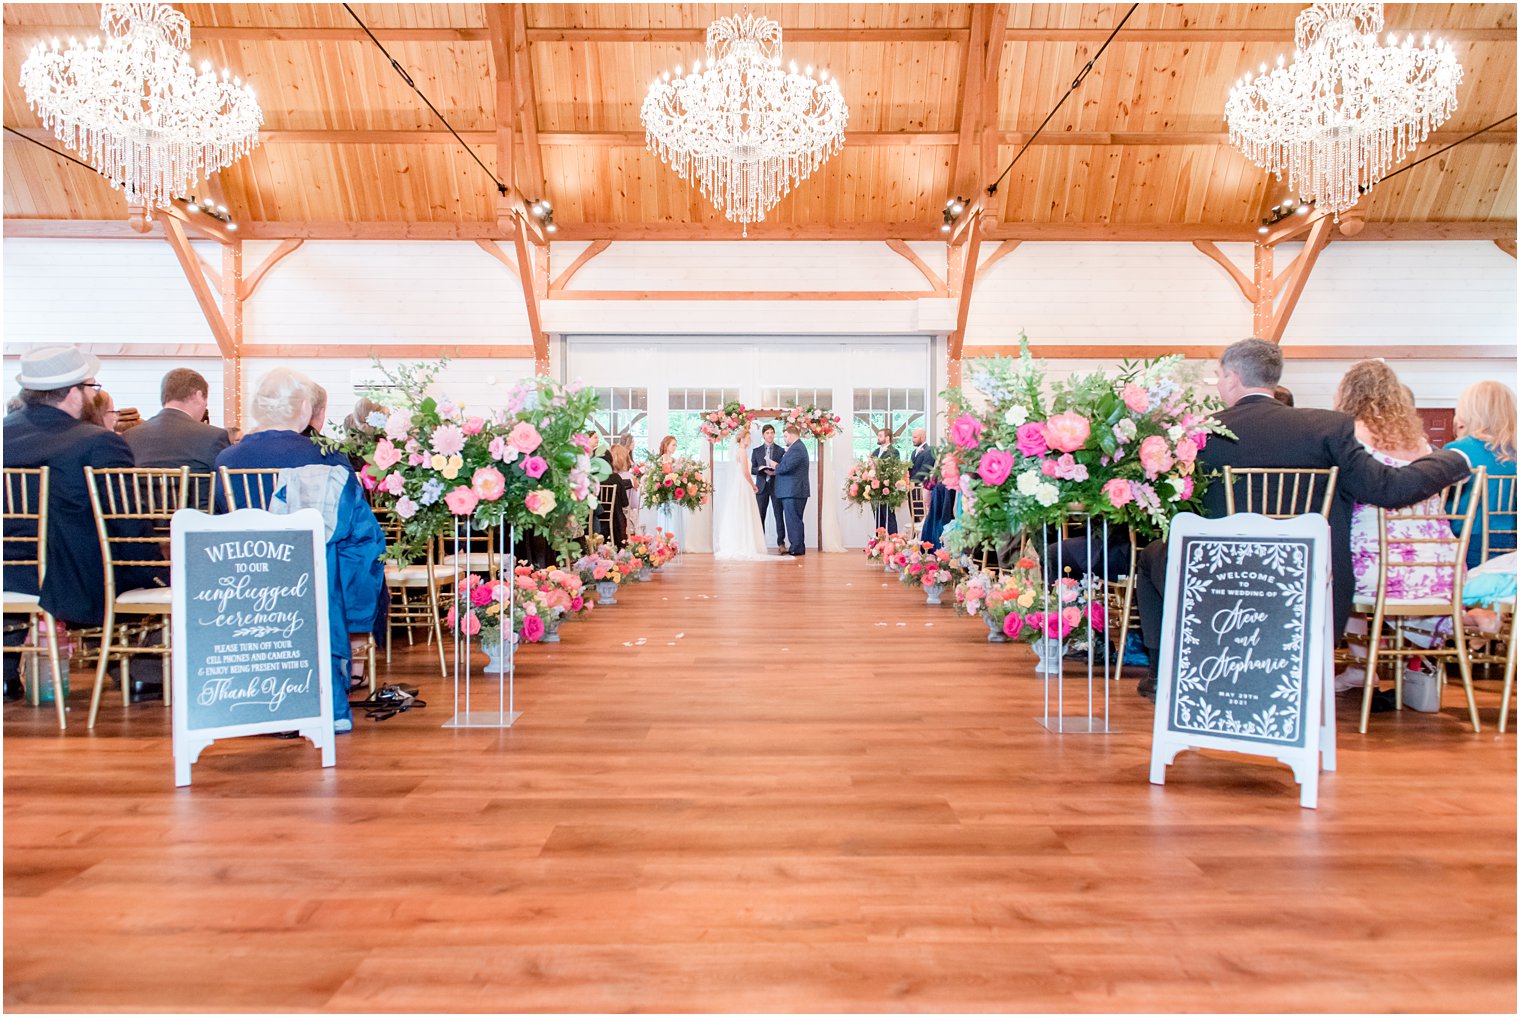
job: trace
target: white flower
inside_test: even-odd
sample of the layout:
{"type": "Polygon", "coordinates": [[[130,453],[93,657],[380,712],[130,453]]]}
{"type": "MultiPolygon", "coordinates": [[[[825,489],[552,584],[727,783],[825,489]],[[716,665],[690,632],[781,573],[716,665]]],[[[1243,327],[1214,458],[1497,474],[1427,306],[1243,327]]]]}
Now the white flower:
{"type": "Polygon", "coordinates": [[[1180,425],[1174,425],[1168,429],[1167,434],[1170,441],[1174,444],[1180,440],[1186,432],[1184,428],[1180,425]]]}
{"type": "Polygon", "coordinates": [[[1136,425],[1132,419],[1128,418],[1124,418],[1113,426],[1113,432],[1116,439],[1122,443],[1133,440],[1137,433],[1136,425]]]}
{"type": "Polygon", "coordinates": [[[1035,499],[1043,506],[1052,506],[1059,498],[1059,488],[1054,484],[1047,481],[1039,483],[1035,492],[1035,499]]]}
{"type": "Polygon", "coordinates": [[[1019,494],[1026,496],[1035,496],[1042,483],[1042,475],[1034,470],[1020,473],[1016,481],[1016,488],[1019,494]]]}
{"type": "Polygon", "coordinates": [[[1011,426],[1018,426],[1024,424],[1028,419],[1028,412],[1027,408],[1021,405],[1015,405],[1007,410],[1004,414],[1004,419],[1005,423],[1011,426]]]}

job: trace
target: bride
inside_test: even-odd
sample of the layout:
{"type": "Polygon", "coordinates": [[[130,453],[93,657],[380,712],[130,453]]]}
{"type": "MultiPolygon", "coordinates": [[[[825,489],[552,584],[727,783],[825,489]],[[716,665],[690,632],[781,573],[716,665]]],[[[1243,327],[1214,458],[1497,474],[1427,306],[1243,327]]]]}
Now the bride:
{"type": "Polygon", "coordinates": [[[715,462],[713,526],[713,552],[716,559],[745,561],[768,560],[784,560],[768,553],[755,495],[757,490],[750,471],[749,447],[751,439],[749,429],[735,432],[733,456],[715,462]]]}

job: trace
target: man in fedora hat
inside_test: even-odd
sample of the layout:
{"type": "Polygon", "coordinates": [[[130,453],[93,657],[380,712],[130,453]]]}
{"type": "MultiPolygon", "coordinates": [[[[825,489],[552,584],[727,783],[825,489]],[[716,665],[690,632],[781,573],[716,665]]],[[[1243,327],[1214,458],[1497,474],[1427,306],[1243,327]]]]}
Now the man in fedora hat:
{"type": "MultiPolygon", "coordinates": [[[[40,595],[40,606],[61,621],[78,626],[100,626],[105,608],[103,562],[83,468],[119,468],[135,466],[132,453],[121,436],[83,419],[87,402],[101,389],[95,380],[100,360],[74,346],[51,346],[31,350],[20,357],[21,408],[3,418],[3,438],[6,466],[26,468],[49,467],[47,569],[40,591],[33,567],[4,567],[4,587],[7,591],[40,595]]],[[[163,569],[120,568],[116,572],[117,593],[154,585],[154,572],[163,573],[163,569]]],[[[5,546],[7,557],[25,557],[26,547],[5,546]]],[[[24,536],[23,527],[7,524],[8,535],[24,536]]],[[[7,696],[11,693],[12,676],[7,665],[7,696]]],[[[137,527],[146,536],[149,527],[145,522],[137,527]]]]}

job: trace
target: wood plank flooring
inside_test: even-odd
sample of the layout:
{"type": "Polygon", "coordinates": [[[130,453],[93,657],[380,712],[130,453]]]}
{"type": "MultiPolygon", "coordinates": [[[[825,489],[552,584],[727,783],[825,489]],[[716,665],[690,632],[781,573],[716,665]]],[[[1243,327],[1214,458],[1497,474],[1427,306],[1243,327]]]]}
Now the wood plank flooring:
{"type": "Polygon", "coordinates": [[[1114,736],[1052,735],[1036,724],[1041,692],[1027,647],[986,644],[982,624],[930,607],[852,553],[728,566],[692,555],[520,658],[518,727],[506,732],[442,730],[451,705],[423,646],[398,654],[392,675],[422,684],[430,706],[340,737],[337,769],[323,771],[307,743],[254,738],[208,748],[188,789],[173,789],[167,714],[159,704],[105,705],[97,732],[86,732],[87,697],[77,688],[65,736],[49,711],[8,704],[4,724],[4,1005],[16,1010],[930,1011],[1331,1010],[1515,1010],[1516,736],[1493,731],[1498,685],[1481,686],[1484,732],[1472,734],[1453,688],[1442,715],[1376,714],[1369,736],[1356,735],[1351,702],[1342,705],[1340,770],[1323,781],[1319,811],[1303,811],[1287,768],[1225,755],[1184,754],[1163,789],[1147,784],[1151,710],[1127,681],[1114,685],[1114,736]]]}

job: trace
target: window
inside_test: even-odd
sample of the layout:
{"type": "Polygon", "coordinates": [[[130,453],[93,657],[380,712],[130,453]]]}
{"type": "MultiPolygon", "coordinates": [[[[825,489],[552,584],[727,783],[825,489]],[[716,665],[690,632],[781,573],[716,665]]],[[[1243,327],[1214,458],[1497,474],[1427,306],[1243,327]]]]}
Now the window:
{"type": "Polygon", "coordinates": [[[876,449],[876,431],[883,426],[891,426],[896,436],[894,444],[900,453],[905,453],[909,447],[911,430],[925,423],[925,392],[921,389],[897,388],[854,389],[854,411],[852,417],[852,456],[857,459],[867,456],[876,449]]]}
{"type": "Polygon", "coordinates": [[[726,402],[738,400],[738,390],[730,388],[671,388],[669,392],[669,410],[667,422],[669,433],[677,439],[677,454],[705,462],[708,444],[700,429],[702,415],[721,408],[726,402]]]}
{"type": "Polygon", "coordinates": [[[618,437],[626,434],[632,436],[636,456],[649,447],[648,392],[646,388],[612,387],[600,387],[595,390],[599,401],[599,409],[592,415],[593,424],[602,436],[604,444],[609,444],[618,437]]]}
{"type": "MultiPolygon", "coordinates": [[[[770,388],[762,390],[762,403],[766,409],[785,409],[793,406],[804,407],[812,405],[821,410],[833,410],[833,390],[829,388],[770,388]]],[[[801,440],[815,462],[817,461],[817,440],[810,435],[802,435],[801,440]]],[[[778,445],[783,439],[779,423],[777,439],[778,445]]]]}

